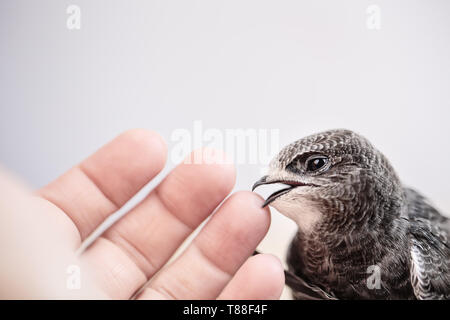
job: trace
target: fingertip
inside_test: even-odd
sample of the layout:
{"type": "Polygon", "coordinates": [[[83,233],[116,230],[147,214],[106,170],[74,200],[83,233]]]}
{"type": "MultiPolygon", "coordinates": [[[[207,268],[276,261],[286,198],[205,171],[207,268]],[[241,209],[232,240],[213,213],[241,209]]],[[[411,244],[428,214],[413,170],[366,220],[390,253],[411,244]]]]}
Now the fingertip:
{"type": "Polygon", "coordinates": [[[264,206],[265,200],[258,194],[252,191],[247,191],[254,195],[254,200],[257,206],[261,209],[268,214],[270,214],[270,210],[268,206],[264,206]]]}
{"type": "Polygon", "coordinates": [[[118,140],[122,140],[128,145],[135,146],[139,150],[146,153],[151,151],[152,161],[156,167],[162,168],[166,162],[167,158],[167,145],[165,141],[161,135],[155,131],[147,129],[139,128],[130,129],[120,134],[117,138],[118,140]]]}
{"type": "Polygon", "coordinates": [[[241,207],[245,210],[250,212],[254,212],[265,215],[270,219],[270,211],[268,207],[263,207],[264,199],[259,195],[253,192],[246,190],[241,190],[243,191],[238,191],[233,194],[230,198],[236,206],[241,207]]]}
{"type": "Polygon", "coordinates": [[[248,300],[274,300],[280,298],[284,287],[284,269],[279,259],[273,255],[267,254],[259,254],[249,258],[238,271],[234,277],[219,296],[219,299],[248,300]]]}
{"type": "Polygon", "coordinates": [[[262,205],[264,201],[259,195],[247,190],[239,191],[233,194],[233,201],[237,212],[241,212],[241,215],[247,215],[247,217],[253,221],[256,230],[257,225],[262,226],[264,235],[267,234],[271,224],[271,217],[270,212],[267,207],[263,209],[262,205]]]}
{"type": "Polygon", "coordinates": [[[265,289],[269,296],[271,296],[266,299],[280,299],[285,283],[284,266],[279,258],[271,254],[259,254],[249,258],[249,263],[251,263],[256,272],[260,272],[262,277],[266,277],[267,281],[265,289]]]}

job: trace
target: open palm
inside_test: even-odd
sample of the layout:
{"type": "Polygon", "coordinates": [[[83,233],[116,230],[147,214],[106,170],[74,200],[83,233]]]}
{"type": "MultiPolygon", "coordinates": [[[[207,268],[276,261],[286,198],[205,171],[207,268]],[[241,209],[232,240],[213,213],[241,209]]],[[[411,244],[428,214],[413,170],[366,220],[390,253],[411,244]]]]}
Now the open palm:
{"type": "Polygon", "coordinates": [[[8,290],[2,293],[3,298],[100,298],[129,299],[148,282],[138,299],[279,299],[284,283],[283,269],[278,259],[270,255],[259,255],[249,258],[266,233],[270,223],[270,212],[260,207],[263,200],[252,192],[237,192],[225,200],[183,253],[167,266],[166,263],[191,232],[214,211],[229,193],[234,185],[235,173],[233,166],[215,161],[202,164],[180,164],[137,206],[101,236],[79,258],[75,253],[82,241],[110,215],[122,206],[163,168],[166,160],[166,147],[160,136],[153,132],[144,130],[132,130],[121,135],[50,184],[32,194],[4,172],[0,172],[0,228],[1,256],[0,285],[8,290]],[[82,280],[80,290],[71,290],[66,284],[68,265],[80,266],[82,280]]]}

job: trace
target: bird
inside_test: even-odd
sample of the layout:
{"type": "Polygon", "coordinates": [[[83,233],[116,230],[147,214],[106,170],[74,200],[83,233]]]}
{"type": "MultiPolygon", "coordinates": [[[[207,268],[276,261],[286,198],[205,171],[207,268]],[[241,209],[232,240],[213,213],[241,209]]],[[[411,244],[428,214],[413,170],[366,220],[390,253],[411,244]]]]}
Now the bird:
{"type": "MultiPolygon", "coordinates": [[[[450,220],[438,211],[424,195],[403,185],[389,160],[363,136],[348,129],[334,129],[310,135],[287,145],[270,162],[267,173],[253,185],[253,189],[265,184],[281,184],[280,188],[264,200],[263,208],[269,205],[295,222],[298,229],[288,248],[287,259],[286,284],[291,287],[293,299],[420,299],[450,299],[450,220]]],[[[418,155],[425,155],[419,148],[418,155]]]]}

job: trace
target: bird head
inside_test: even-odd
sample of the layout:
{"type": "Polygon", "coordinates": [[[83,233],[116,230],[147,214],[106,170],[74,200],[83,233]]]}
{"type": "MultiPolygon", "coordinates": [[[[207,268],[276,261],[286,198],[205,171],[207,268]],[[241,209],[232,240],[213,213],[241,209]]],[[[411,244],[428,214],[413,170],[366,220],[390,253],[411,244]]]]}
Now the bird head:
{"type": "Polygon", "coordinates": [[[301,230],[306,232],[312,230],[319,221],[326,221],[337,226],[350,226],[357,221],[368,220],[373,213],[382,214],[380,208],[393,208],[401,199],[400,183],[394,171],[386,158],[363,137],[349,130],[339,129],[317,133],[294,142],[283,148],[277,156],[270,163],[268,173],[254,184],[253,189],[261,185],[278,183],[282,185],[280,189],[270,195],[265,201],[264,206],[271,205],[281,213],[295,221],[301,230]]]}

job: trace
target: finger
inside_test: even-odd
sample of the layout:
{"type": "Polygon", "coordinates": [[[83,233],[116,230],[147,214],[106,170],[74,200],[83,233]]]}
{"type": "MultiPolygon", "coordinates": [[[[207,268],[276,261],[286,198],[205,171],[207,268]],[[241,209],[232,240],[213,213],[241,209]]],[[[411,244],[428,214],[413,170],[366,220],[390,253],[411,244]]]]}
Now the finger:
{"type": "MultiPolygon", "coordinates": [[[[227,164],[225,155],[220,152],[208,154],[209,158],[204,160],[202,164],[188,164],[184,162],[175,168],[140,205],[134,209],[112,227],[89,249],[87,253],[102,281],[101,285],[115,298],[126,298],[130,296],[163,266],[185,239],[203,220],[207,218],[229,193],[234,185],[235,177],[235,170],[233,165],[227,164]],[[119,275],[113,270],[123,270],[119,275]]],[[[192,161],[203,150],[199,150],[189,156],[192,161]]]]}
{"type": "Polygon", "coordinates": [[[103,147],[80,164],[71,169],[56,180],[41,189],[38,194],[58,207],[70,217],[78,229],[82,241],[107,217],[118,209],[148,182],[163,168],[166,157],[166,144],[156,132],[140,129],[125,132],[103,147]]]}
{"type": "Polygon", "coordinates": [[[268,208],[262,208],[263,200],[256,194],[249,192],[238,192],[229,198],[209,221],[182,255],[164,270],[157,274],[151,281],[141,296],[142,299],[212,299],[216,298],[237,270],[252,253],[267,232],[270,224],[270,216],[268,208]]]}
{"type": "Polygon", "coordinates": [[[284,269],[279,259],[274,256],[266,254],[259,254],[249,258],[227,285],[217,299],[226,300],[266,300],[279,299],[282,293],[284,286],[284,269]]]}

